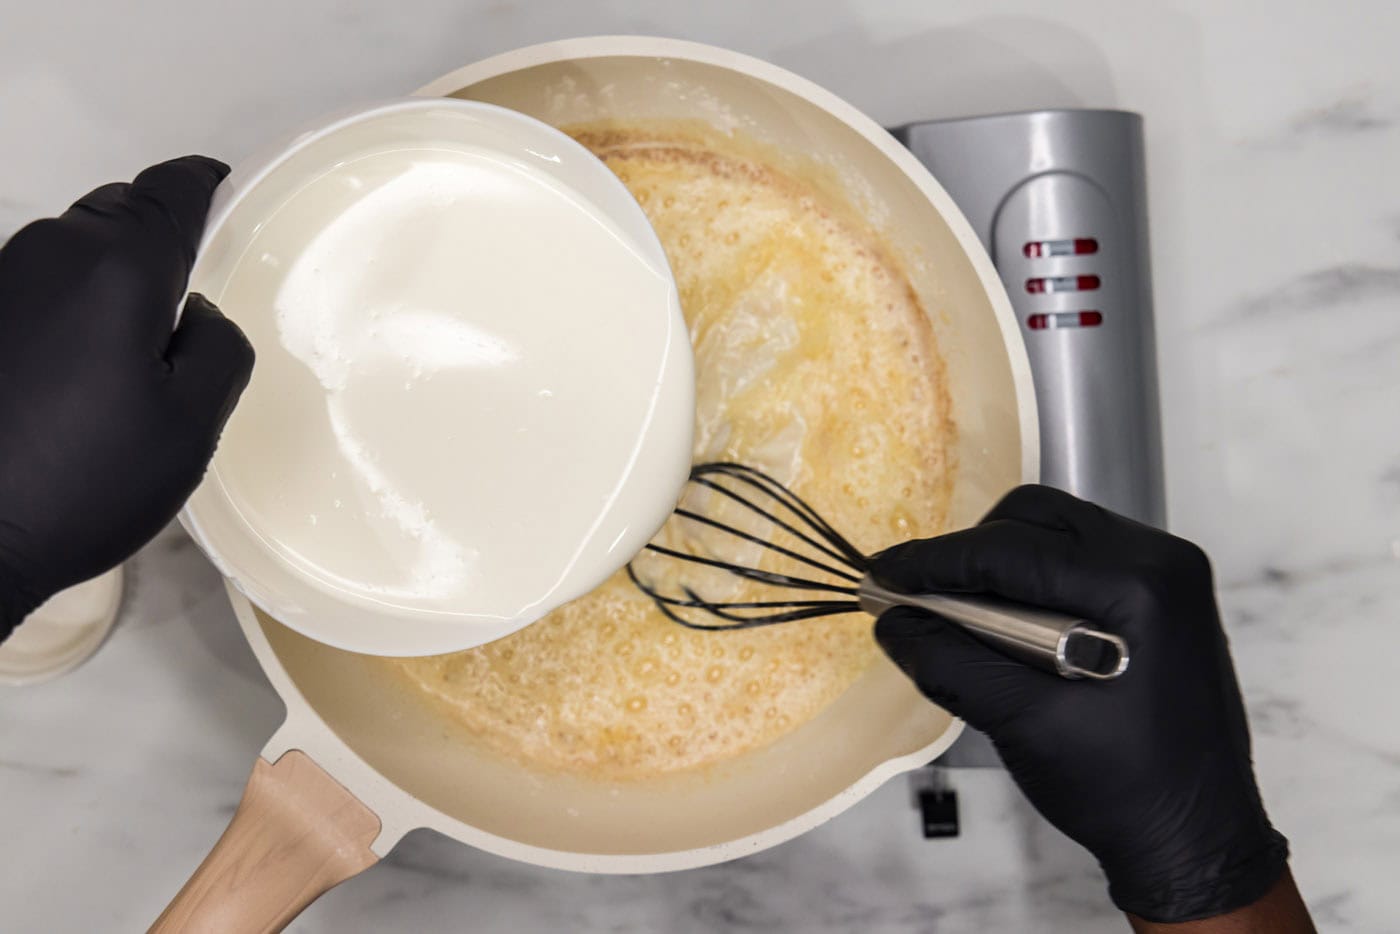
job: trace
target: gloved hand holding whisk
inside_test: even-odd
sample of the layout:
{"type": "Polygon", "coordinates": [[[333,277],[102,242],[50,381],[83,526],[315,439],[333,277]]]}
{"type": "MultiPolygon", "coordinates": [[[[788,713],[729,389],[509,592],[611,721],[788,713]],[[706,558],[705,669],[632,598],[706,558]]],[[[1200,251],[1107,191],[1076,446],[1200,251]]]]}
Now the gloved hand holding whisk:
{"type": "Polygon", "coordinates": [[[1199,547],[1049,488],[1024,486],[1005,497],[976,528],[894,547],[871,559],[871,576],[887,586],[908,592],[983,593],[1083,616],[1126,638],[1134,661],[1119,679],[1107,682],[1068,681],[1021,664],[923,611],[900,606],[885,612],[876,625],[877,641],[928,697],[989,735],[1017,784],[1047,820],[1095,854],[1108,877],[1111,896],[1142,931],[1157,929],[1147,922],[1179,922],[1253,912],[1246,923],[1193,930],[1306,931],[1312,927],[1287,871],[1287,842],[1269,823],[1253,775],[1248,727],[1231,659],[1215,603],[1210,565],[1199,547]]]}
{"type": "Polygon", "coordinates": [[[1097,856],[1108,877],[1111,895],[1138,929],[1243,934],[1309,932],[1312,925],[1287,868],[1288,844],[1268,821],[1253,774],[1244,708],[1214,598],[1210,565],[1199,547],[1049,488],[1030,486],[1013,491],[975,528],[865,556],[797,494],[750,466],[716,463],[697,465],[669,529],[628,567],[633,580],[670,619],[694,629],[722,630],[787,624],[859,611],[881,614],[874,630],[880,645],[928,697],[990,736],[1016,782],[1046,818],[1097,856]],[[734,578],[761,586],[758,593],[732,592],[734,578]]]}

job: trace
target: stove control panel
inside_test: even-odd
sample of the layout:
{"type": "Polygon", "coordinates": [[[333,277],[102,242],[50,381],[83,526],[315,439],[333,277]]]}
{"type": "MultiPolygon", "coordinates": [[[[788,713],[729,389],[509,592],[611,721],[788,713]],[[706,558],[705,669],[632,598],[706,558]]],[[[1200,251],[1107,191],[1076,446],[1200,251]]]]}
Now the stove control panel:
{"type": "Polygon", "coordinates": [[[993,259],[1014,308],[1032,369],[1040,417],[1043,481],[1147,523],[1162,527],[1165,518],[1150,276],[1141,117],[1120,111],[1044,111],[911,124],[893,131],[929,169],[963,211],[993,259]]]}

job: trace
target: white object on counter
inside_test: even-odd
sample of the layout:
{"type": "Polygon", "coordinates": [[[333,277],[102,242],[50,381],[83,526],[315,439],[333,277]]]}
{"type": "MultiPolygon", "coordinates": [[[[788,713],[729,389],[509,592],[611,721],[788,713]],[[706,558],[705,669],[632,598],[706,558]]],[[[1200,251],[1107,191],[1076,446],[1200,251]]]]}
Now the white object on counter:
{"type": "Polygon", "coordinates": [[[50,680],[70,671],[90,657],[101,645],[115,622],[123,591],[123,574],[119,567],[103,575],[60,592],[31,613],[0,646],[0,685],[19,686],[50,680]]]}

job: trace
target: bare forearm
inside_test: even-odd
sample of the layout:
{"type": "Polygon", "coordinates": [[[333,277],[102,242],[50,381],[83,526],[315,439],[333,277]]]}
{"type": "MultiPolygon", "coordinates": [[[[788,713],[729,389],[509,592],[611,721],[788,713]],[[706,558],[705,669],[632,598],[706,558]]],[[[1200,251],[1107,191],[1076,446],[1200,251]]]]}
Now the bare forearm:
{"type": "Polygon", "coordinates": [[[1153,922],[1128,914],[1129,920],[1136,934],[1316,934],[1316,930],[1290,872],[1286,869],[1276,884],[1262,897],[1252,904],[1224,915],[1190,922],[1170,924],[1153,922]]]}

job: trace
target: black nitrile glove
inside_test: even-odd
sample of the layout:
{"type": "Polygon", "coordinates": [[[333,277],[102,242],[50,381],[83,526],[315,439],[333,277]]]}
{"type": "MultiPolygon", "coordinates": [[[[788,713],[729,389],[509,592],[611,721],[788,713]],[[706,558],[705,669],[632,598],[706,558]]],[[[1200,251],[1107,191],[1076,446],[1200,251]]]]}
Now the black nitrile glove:
{"type": "Polygon", "coordinates": [[[1011,493],[975,528],[890,549],[874,559],[875,579],[908,592],[982,592],[1079,615],[1123,636],[1130,646],[1130,668],[1114,682],[1068,681],[1011,660],[954,626],[916,610],[898,608],[883,614],[875,630],[880,644],[927,696],[991,738],[1015,781],[1042,815],[1098,858],[1109,881],[1109,892],[1117,906],[1152,922],[1179,922],[1222,914],[1255,902],[1279,879],[1286,865],[1287,841],[1269,825],[1253,775],[1246,715],[1215,603],[1210,563],[1198,547],[1047,487],[1023,487],[1011,493]]]}
{"type": "Polygon", "coordinates": [[[223,425],[250,376],[254,352],[238,328],[202,297],[191,297],[173,334],[177,303],[185,286],[213,191],[229,169],[205,157],[187,157],[148,168],[130,184],[108,184],[85,196],[59,218],[38,221],[17,232],[0,251],[0,639],[51,594],[110,569],[134,553],[171,520],[202,478],[223,425]]]}

